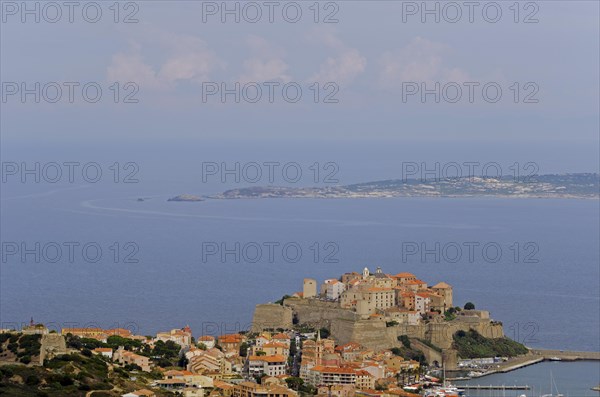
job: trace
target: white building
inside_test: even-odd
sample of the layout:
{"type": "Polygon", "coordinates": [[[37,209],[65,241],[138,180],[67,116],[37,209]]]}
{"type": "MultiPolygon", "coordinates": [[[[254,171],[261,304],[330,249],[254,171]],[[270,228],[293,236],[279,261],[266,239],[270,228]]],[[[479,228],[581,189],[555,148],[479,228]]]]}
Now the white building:
{"type": "Polygon", "coordinates": [[[345,384],[356,385],[356,373],[353,369],[336,367],[327,367],[318,365],[308,369],[301,376],[306,382],[314,386],[321,385],[345,384]]]}
{"type": "Polygon", "coordinates": [[[111,348],[97,348],[92,351],[92,352],[96,354],[99,354],[109,359],[112,359],[113,357],[113,349],[111,348]]]}
{"type": "Polygon", "coordinates": [[[427,313],[429,311],[430,303],[430,299],[429,294],[425,293],[416,293],[415,296],[415,308],[418,313],[423,314],[427,313]]]}
{"type": "Polygon", "coordinates": [[[205,335],[200,337],[199,337],[197,341],[199,345],[201,343],[205,345],[207,349],[210,349],[216,346],[216,341],[214,337],[209,335],[205,335]]]}
{"type": "Polygon", "coordinates": [[[322,293],[326,296],[328,300],[338,300],[340,296],[346,289],[346,285],[338,280],[336,279],[329,279],[325,280],[321,288],[322,293]]]}
{"type": "Polygon", "coordinates": [[[265,375],[272,376],[285,375],[286,373],[287,358],[281,355],[273,355],[269,356],[265,355],[266,356],[249,356],[247,362],[247,371],[249,375],[253,376],[265,374],[265,375]]]}

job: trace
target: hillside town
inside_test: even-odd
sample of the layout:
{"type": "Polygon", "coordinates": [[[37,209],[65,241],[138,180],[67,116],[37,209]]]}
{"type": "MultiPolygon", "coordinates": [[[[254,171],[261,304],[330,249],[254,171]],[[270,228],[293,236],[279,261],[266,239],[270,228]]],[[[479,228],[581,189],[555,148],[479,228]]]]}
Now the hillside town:
{"type": "MultiPolygon", "coordinates": [[[[32,321],[21,330],[0,330],[5,348],[0,349],[0,361],[8,361],[12,358],[23,363],[24,353],[18,345],[19,336],[39,336],[39,354],[29,353],[27,364],[44,366],[78,352],[104,362],[111,368],[126,369],[135,380],[146,379],[143,389],[121,391],[123,397],[174,395],[189,397],[294,397],[300,394],[332,397],[381,397],[416,396],[418,391],[439,382],[428,369],[437,369],[438,363],[428,363],[425,357],[405,335],[399,336],[395,347],[380,349],[369,348],[357,340],[339,344],[327,328],[299,323],[286,328],[264,329],[258,332],[249,330],[219,335],[194,335],[190,326],[159,332],[154,336],[135,335],[129,329],[63,328],[59,332],[50,331],[43,325],[32,321]]],[[[283,299],[324,301],[352,311],[364,319],[383,319],[391,326],[402,323],[417,325],[434,315],[442,316],[462,310],[452,306],[452,287],[442,281],[431,287],[411,273],[386,274],[379,268],[372,274],[366,267],[362,273],[346,273],[335,279],[326,279],[319,286],[316,279],[304,279],[302,292],[289,295],[283,299]]]]}

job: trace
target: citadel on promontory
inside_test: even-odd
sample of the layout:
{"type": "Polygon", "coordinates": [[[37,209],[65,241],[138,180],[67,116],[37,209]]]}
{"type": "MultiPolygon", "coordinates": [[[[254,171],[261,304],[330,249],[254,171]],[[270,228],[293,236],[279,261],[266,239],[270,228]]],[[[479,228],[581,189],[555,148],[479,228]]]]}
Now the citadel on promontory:
{"type": "Polygon", "coordinates": [[[412,340],[426,355],[429,362],[443,363],[450,369],[457,366],[457,355],[453,347],[453,336],[456,332],[474,330],[487,338],[500,338],[504,336],[502,324],[491,319],[488,311],[463,309],[453,306],[453,291],[451,286],[443,281],[431,286],[410,273],[386,274],[378,267],[374,273],[365,267],[361,273],[354,272],[342,274],[339,279],[328,279],[319,285],[316,279],[304,278],[302,291],[287,295],[278,303],[261,304],[256,307],[253,322],[254,331],[275,328],[290,328],[295,324],[305,324],[318,328],[327,328],[338,345],[354,342],[373,349],[385,349],[401,346],[400,337],[404,335],[412,340]]]}

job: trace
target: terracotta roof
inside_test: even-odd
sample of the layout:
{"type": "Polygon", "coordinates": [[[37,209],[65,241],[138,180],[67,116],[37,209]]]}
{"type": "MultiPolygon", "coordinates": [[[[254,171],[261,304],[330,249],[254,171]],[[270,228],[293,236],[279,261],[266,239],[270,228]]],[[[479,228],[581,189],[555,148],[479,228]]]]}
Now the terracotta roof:
{"type": "Polygon", "coordinates": [[[338,367],[329,367],[318,365],[314,367],[310,370],[325,373],[329,373],[348,374],[355,374],[355,370],[350,368],[338,367]]]}
{"type": "Polygon", "coordinates": [[[62,334],[71,333],[105,333],[104,329],[98,328],[62,328],[61,332],[62,334]]]}
{"type": "Polygon", "coordinates": [[[216,380],[216,378],[213,382],[213,384],[215,388],[219,388],[225,390],[229,390],[234,388],[234,385],[231,384],[220,380],[216,380]]]}
{"type": "Polygon", "coordinates": [[[108,334],[111,335],[128,336],[132,335],[131,331],[127,329],[119,328],[114,328],[116,329],[111,329],[104,331],[108,334]]]}
{"type": "Polygon", "coordinates": [[[400,278],[408,278],[417,277],[414,274],[406,272],[402,272],[393,276],[393,277],[400,278]]]}
{"type": "Polygon", "coordinates": [[[362,349],[362,345],[359,344],[355,342],[350,342],[343,345],[340,345],[335,348],[336,351],[352,351],[362,349]]]}
{"type": "Polygon", "coordinates": [[[242,342],[243,338],[242,335],[238,334],[226,334],[228,335],[223,335],[219,336],[218,341],[219,339],[219,343],[238,343],[242,342]]]}
{"type": "Polygon", "coordinates": [[[439,282],[434,286],[430,288],[437,289],[451,289],[452,287],[448,284],[444,282],[439,282]]]}
{"type": "Polygon", "coordinates": [[[264,361],[269,363],[280,362],[285,362],[286,358],[282,355],[274,355],[256,356],[252,356],[252,355],[248,357],[249,362],[250,361],[264,361]]]}

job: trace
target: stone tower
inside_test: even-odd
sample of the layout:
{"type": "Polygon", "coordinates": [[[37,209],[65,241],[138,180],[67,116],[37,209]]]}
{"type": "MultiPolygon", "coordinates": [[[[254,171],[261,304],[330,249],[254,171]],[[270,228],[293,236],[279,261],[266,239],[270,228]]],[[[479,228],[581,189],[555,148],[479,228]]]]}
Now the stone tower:
{"type": "Polygon", "coordinates": [[[315,279],[305,278],[303,284],[303,298],[307,299],[308,298],[312,298],[316,297],[317,293],[317,282],[315,279]]]}

